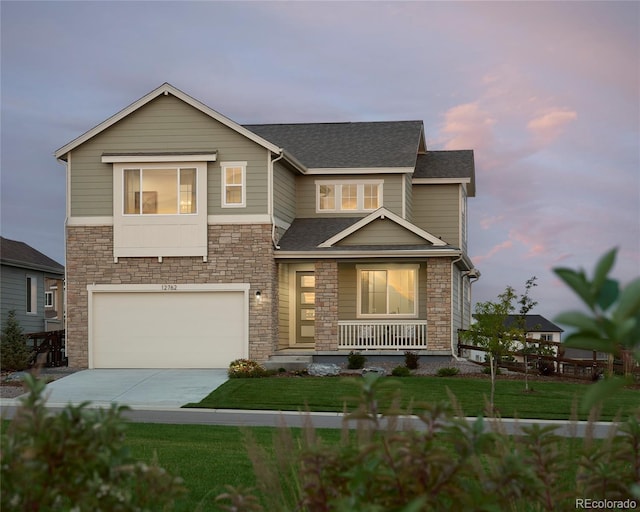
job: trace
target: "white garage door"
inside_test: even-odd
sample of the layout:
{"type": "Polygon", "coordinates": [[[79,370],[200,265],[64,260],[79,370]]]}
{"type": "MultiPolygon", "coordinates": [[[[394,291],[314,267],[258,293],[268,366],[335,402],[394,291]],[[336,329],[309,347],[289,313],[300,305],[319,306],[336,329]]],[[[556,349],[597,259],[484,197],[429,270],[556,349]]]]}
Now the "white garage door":
{"type": "Polygon", "coordinates": [[[107,291],[90,290],[90,337],[89,366],[95,368],[226,368],[233,359],[247,356],[247,303],[245,291],[223,290],[119,291],[114,286],[107,291]]]}

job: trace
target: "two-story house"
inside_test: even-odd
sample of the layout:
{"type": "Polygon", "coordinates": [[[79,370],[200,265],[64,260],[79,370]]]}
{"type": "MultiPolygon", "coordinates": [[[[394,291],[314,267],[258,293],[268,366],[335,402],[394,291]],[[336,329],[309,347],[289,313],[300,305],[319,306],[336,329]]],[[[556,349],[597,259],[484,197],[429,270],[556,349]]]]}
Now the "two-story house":
{"type": "Polygon", "coordinates": [[[10,311],[14,311],[18,322],[26,333],[34,333],[64,329],[64,267],[38,250],[23,242],[0,237],[0,327],[4,326],[10,311]]]}
{"type": "Polygon", "coordinates": [[[473,151],[427,151],[422,121],[240,125],[168,84],[164,84],[55,152],[66,165],[68,195],[66,228],[68,320],[66,333],[70,366],[97,368],[225,367],[239,356],[264,361],[281,354],[305,354],[317,358],[347,354],[352,350],[367,350],[370,355],[415,350],[426,356],[456,354],[457,332],[470,322],[470,279],[478,275],[467,254],[467,198],[475,195],[473,151]]]}

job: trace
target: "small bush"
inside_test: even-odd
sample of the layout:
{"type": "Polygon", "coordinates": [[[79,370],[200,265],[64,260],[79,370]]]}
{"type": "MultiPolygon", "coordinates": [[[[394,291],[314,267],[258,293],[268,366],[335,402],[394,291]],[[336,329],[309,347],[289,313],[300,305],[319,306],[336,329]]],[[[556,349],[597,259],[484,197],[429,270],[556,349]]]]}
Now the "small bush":
{"type": "Polygon", "coordinates": [[[238,359],[231,362],[229,366],[228,373],[229,378],[256,378],[265,377],[269,374],[265,368],[255,361],[246,359],[238,359]]]}
{"type": "Polygon", "coordinates": [[[413,370],[418,369],[419,365],[418,361],[420,357],[420,356],[417,352],[407,351],[404,353],[405,357],[405,366],[409,369],[413,370]]]}
{"type": "Polygon", "coordinates": [[[366,357],[359,352],[351,351],[348,356],[348,369],[362,369],[364,366],[366,361],[366,357]]]}
{"type": "Polygon", "coordinates": [[[7,320],[1,334],[0,351],[0,367],[3,371],[14,370],[19,371],[28,368],[31,355],[31,352],[27,346],[27,337],[24,335],[23,330],[16,318],[15,311],[11,310],[8,315],[7,320]]]}
{"type": "Polygon", "coordinates": [[[438,369],[436,376],[440,377],[446,377],[455,376],[459,374],[460,373],[458,368],[452,367],[445,367],[438,369]]]}
{"type": "Polygon", "coordinates": [[[411,376],[411,372],[409,368],[406,366],[396,366],[392,371],[392,376],[397,377],[407,377],[411,376]]]}
{"type": "Polygon", "coordinates": [[[553,363],[548,361],[538,361],[537,366],[539,375],[546,376],[553,375],[555,372],[555,368],[553,363]]]}
{"type": "MultiPolygon", "coordinates": [[[[487,366],[483,368],[482,373],[488,375],[492,374],[491,373],[491,367],[489,366],[487,366]]],[[[501,375],[502,373],[500,368],[497,368],[496,371],[496,375],[501,375]]]]}

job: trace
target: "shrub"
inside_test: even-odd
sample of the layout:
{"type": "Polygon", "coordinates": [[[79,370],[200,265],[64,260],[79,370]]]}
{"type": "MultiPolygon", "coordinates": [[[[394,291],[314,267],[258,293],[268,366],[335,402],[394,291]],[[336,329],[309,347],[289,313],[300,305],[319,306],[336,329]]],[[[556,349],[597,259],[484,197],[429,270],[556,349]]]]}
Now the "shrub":
{"type": "Polygon", "coordinates": [[[412,369],[413,370],[418,369],[419,365],[418,361],[420,357],[418,353],[410,351],[405,351],[404,356],[405,354],[405,365],[408,369],[412,369]]]}
{"type": "Polygon", "coordinates": [[[261,365],[255,361],[246,359],[238,359],[231,362],[229,366],[228,373],[229,378],[255,378],[266,377],[268,374],[267,370],[261,365]]]}
{"type": "Polygon", "coordinates": [[[445,367],[438,369],[436,376],[440,377],[446,377],[455,376],[459,374],[460,373],[458,368],[452,367],[445,367]]]}
{"type": "Polygon", "coordinates": [[[24,334],[22,328],[17,320],[15,316],[15,311],[11,310],[8,315],[7,320],[1,334],[0,349],[0,367],[2,371],[13,370],[19,371],[28,368],[31,355],[31,351],[27,346],[27,338],[24,334]]]}
{"type": "Polygon", "coordinates": [[[406,366],[396,366],[392,371],[392,376],[397,377],[407,377],[411,376],[411,372],[409,368],[406,366]]]}
{"type": "MultiPolygon", "coordinates": [[[[486,375],[490,375],[491,373],[491,367],[489,366],[487,366],[483,368],[482,373],[486,375]]],[[[500,368],[496,368],[496,375],[501,375],[502,373],[501,369],[500,368]]]]}
{"type": "Polygon", "coordinates": [[[180,479],[173,477],[155,463],[148,465],[136,460],[125,447],[125,424],[120,415],[125,408],[113,405],[110,409],[87,409],[87,402],[78,406],[68,405],[59,413],[52,413],[46,408],[44,396],[45,383],[27,374],[25,383],[29,391],[8,427],[3,429],[0,444],[1,461],[0,474],[2,489],[0,496],[0,509],[13,511],[56,510],[92,511],[103,510],[123,511],[170,510],[174,500],[185,491],[180,479]]]}
{"type": "Polygon", "coordinates": [[[348,369],[362,369],[364,366],[366,361],[366,357],[359,352],[351,351],[348,356],[348,369]]]}

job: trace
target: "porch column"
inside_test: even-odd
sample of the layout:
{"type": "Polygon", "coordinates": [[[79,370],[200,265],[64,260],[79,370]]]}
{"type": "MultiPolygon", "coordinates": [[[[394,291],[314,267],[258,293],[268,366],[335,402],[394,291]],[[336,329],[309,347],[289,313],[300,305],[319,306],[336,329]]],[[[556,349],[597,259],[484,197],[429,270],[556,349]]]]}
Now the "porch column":
{"type": "Polygon", "coordinates": [[[427,311],[428,333],[428,350],[434,350],[451,351],[451,258],[429,258],[427,262],[427,311]]]}
{"type": "Polygon", "coordinates": [[[338,349],[338,266],[336,260],[320,260],[315,262],[315,306],[316,310],[315,329],[315,346],[317,351],[334,351],[338,349]]]}

